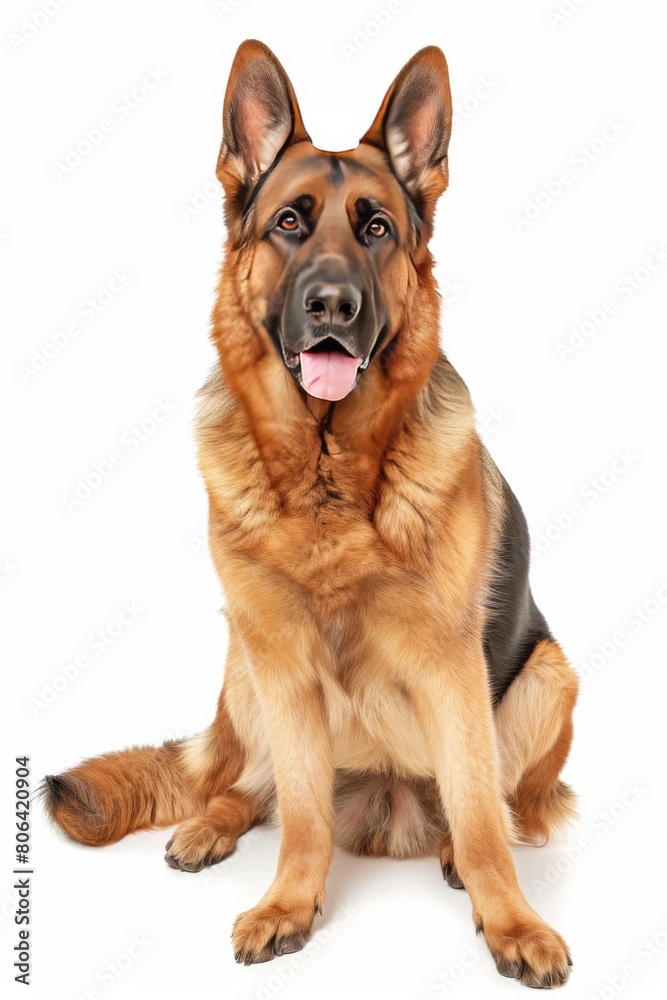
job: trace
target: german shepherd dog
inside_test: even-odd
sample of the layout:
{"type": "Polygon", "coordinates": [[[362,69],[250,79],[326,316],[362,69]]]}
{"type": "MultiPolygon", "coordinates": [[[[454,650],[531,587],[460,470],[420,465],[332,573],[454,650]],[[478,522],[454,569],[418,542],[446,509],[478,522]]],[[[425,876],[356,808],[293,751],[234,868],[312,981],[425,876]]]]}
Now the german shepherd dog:
{"type": "Polygon", "coordinates": [[[567,980],[571,962],[566,944],[528,904],[519,887],[509,844],[542,843],[574,814],[574,795],[558,778],[570,748],[577,679],[530,595],[528,533],[520,505],[477,436],[469,391],[439,348],[439,301],[428,247],[437,199],[447,187],[451,102],[446,59],[437,47],[422,48],[401,70],[357,148],[333,154],[312,146],[290,81],[274,54],[259,41],[245,41],[236,54],[226,92],[217,174],[224,189],[228,240],[212,322],[220,364],[201,392],[198,432],[200,465],[210,500],[210,548],[226,597],[229,644],[223,687],[212,726],[194,738],[104,755],[44,780],[48,812],[72,838],[88,845],[107,845],[138,829],[179,824],[167,845],[167,864],[190,873],[224,859],[247,829],[278,816],[283,834],[275,880],[257,905],[239,916],[232,931],[235,959],[249,965],[301,949],[322,906],[334,842],[357,855],[438,856],[447,884],[468,890],[476,929],[485,937],[500,973],[533,987],[555,987],[567,980]]]}

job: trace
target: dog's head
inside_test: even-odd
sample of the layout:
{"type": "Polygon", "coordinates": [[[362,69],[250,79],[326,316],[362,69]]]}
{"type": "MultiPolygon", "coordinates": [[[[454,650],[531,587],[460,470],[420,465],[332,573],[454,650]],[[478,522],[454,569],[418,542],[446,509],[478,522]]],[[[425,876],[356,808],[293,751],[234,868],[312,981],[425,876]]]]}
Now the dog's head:
{"type": "Polygon", "coordinates": [[[274,54],[260,41],[245,41],[236,54],[224,102],[223,139],[216,171],[226,193],[225,209],[231,247],[252,254],[244,276],[246,301],[254,322],[272,341],[286,367],[307,393],[320,399],[338,400],[348,395],[374,357],[389,349],[410,314],[420,275],[431,261],[426,246],[430,236],[436,200],[448,185],[447,149],[452,119],[447,64],[437,47],[424,48],[407,63],[390,88],[373,123],[356,149],[333,154],[314,148],[305,129],[292,84],[274,54]]]}

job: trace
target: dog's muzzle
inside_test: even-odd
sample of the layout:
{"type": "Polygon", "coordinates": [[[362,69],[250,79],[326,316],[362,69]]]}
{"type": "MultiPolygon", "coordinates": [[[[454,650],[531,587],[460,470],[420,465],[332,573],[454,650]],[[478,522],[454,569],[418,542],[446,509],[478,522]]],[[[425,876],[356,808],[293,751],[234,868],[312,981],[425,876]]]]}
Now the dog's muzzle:
{"type": "Polygon", "coordinates": [[[336,401],[344,398],[355,388],[359,375],[367,366],[381,326],[374,304],[372,292],[362,277],[350,274],[349,268],[337,258],[328,258],[300,275],[286,298],[280,325],[281,340],[285,364],[309,395],[325,400],[336,401]]]}

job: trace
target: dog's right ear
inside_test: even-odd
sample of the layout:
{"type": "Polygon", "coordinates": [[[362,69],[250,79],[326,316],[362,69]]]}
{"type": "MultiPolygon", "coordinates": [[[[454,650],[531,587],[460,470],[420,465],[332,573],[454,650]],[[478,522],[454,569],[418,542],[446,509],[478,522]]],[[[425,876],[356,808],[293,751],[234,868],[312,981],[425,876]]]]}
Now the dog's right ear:
{"type": "Polygon", "coordinates": [[[290,144],[309,139],[303,123],[293,87],[281,64],[271,50],[259,40],[246,40],[238,48],[232,67],[225,95],[223,113],[223,138],[217,165],[217,176],[225,190],[228,208],[240,208],[255,183],[275,162],[283,150],[290,144]]]}

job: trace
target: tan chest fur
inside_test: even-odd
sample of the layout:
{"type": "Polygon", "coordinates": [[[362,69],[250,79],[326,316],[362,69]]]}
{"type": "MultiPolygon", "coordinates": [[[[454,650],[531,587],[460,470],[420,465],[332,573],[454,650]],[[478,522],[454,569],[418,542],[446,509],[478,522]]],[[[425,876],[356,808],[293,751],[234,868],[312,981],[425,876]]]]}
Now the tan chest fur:
{"type": "MultiPolygon", "coordinates": [[[[303,448],[295,463],[293,451],[276,457],[281,467],[289,460],[291,471],[288,489],[272,481],[269,466],[248,426],[243,411],[216,382],[205,388],[199,428],[200,463],[210,497],[210,547],[226,594],[235,588],[235,575],[246,561],[260,567],[264,579],[274,578],[295,589],[315,617],[330,654],[330,665],[319,673],[336,765],[346,770],[390,770],[421,776],[432,775],[430,761],[410,705],[400,688],[387,684],[380,688],[354,659],[350,640],[358,626],[359,607],[366,593],[389,572],[413,572],[458,616],[470,598],[468,577],[480,550],[475,544],[482,503],[478,467],[468,468],[461,456],[470,454],[471,414],[464,399],[446,421],[428,423],[428,414],[415,414],[412,426],[389,443],[370,478],[366,456],[347,451],[330,431],[324,436],[302,434],[303,448]],[[422,479],[424,469],[430,469],[428,482],[422,479]]],[[[245,698],[252,697],[250,683],[239,677],[245,698]]],[[[258,731],[253,742],[263,739],[258,731]]]]}

